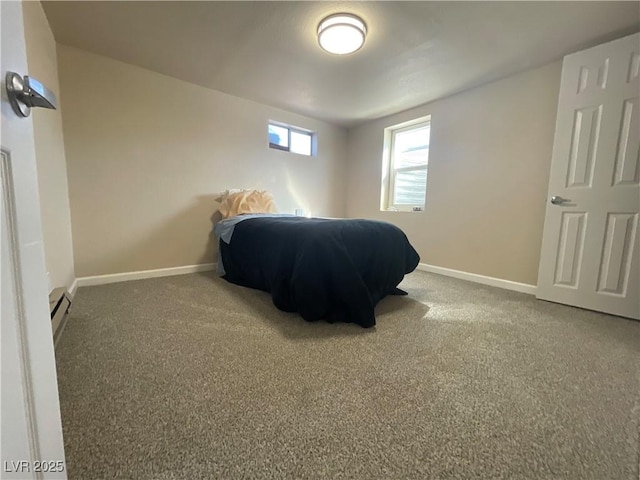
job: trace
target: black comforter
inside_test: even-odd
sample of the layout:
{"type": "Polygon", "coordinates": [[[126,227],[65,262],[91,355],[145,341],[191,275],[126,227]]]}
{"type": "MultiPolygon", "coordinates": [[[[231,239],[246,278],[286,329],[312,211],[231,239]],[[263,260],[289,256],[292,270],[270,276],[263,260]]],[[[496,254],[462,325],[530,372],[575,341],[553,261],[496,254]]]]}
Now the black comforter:
{"type": "Polygon", "coordinates": [[[224,278],[232,283],[269,292],[276,307],[287,312],[298,312],[307,321],[321,320],[354,322],[364,327],[375,326],[374,306],[388,294],[407,294],[396,288],[405,275],[415,269],[419,261],[419,256],[400,229],[390,223],[367,220],[338,220],[297,217],[266,217],[250,218],[237,223],[229,245],[220,239],[221,257],[226,274],[224,278]]]}

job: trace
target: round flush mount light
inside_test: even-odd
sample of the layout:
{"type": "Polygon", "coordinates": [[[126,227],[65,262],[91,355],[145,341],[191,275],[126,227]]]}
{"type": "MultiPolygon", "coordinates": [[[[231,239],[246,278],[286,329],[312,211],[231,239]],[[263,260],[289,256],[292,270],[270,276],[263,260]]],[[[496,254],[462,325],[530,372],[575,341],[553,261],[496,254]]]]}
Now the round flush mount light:
{"type": "Polygon", "coordinates": [[[318,42],[323,49],[330,53],[341,55],[352,53],[358,50],[363,46],[366,35],[366,26],[363,20],[355,15],[344,13],[339,13],[327,17],[322,20],[318,27],[318,42]]]}

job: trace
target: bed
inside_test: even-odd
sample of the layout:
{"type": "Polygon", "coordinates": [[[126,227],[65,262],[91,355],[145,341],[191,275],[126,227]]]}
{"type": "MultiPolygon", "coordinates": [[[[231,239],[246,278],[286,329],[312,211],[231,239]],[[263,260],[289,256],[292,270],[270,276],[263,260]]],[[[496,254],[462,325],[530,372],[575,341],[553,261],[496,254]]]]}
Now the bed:
{"type": "Polygon", "coordinates": [[[214,230],[219,246],[218,271],[228,282],[270,293],[275,306],[283,311],[297,312],[307,321],[327,320],[331,322],[352,322],[364,327],[373,327],[376,322],[374,311],[376,304],[387,295],[406,295],[398,286],[405,274],[412,272],[418,264],[419,256],[401,229],[389,223],[374,220],[310,218],[284,214],[247,212],[234,215],[217,223],[214,230]]]}

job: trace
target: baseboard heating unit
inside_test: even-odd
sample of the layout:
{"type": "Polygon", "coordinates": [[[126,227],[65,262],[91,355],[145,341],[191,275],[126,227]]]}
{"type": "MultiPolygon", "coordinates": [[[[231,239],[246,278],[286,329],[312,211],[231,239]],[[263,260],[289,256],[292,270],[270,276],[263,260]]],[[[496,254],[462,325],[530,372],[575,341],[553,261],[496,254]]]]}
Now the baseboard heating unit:
{"type": "Polygon", "coordinates": [[[58,339],[59,339],[65,324],[68,312],[71,306],[72,298],[68,292],[63,288],[56,288],[49,294],[49,302],[53,336],[54,340],[54,344],[57,344],[58,339]]]}

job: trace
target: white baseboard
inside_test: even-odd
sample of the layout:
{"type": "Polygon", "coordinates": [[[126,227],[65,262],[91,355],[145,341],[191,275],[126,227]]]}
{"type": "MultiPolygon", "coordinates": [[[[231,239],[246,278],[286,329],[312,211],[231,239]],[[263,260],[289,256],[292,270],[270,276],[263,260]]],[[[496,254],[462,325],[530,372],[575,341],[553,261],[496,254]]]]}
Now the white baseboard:
{"type": "Polygon", "coordinates": [[[78,280],[79,279],[75,278],[72,284],[69,288],[68,291],[72,299],[75,295],[78,287],[78,280]]]}
{"type": "Polygon", "coordinates": [[[80,287],[85,286],[91,286],[143,279],[161,277],[178,275],[215,270],[217,263],[211,263],[209,264],[193,265],[141,271],[83,277],[77,278],[75,283],[80,287]]]}
{"type": "Polygon", "coordinates": [[[417,268],[419,270],[442,275],[500,288],[528,294],[535,295],[537,286],[533,285],[520,283],[502,279],[456,270],[420,263],[417,268]]]}
{"type": "MultiPolygon", "coordinates": [[[[100,285],[141,279],[161,277],[209,271],[216,270],[217,263],[206,264],[177,267],[113,274],[83,277],[80,277],[75,280],[69,290],[72,297],[75,295],[78,287],[100,285]]],[[[500,288],[528,294],[535,295],[536,291],[536,286],[477,274],[420,263],[416,269],[419,270],[451,277],[500,288]]]]}

